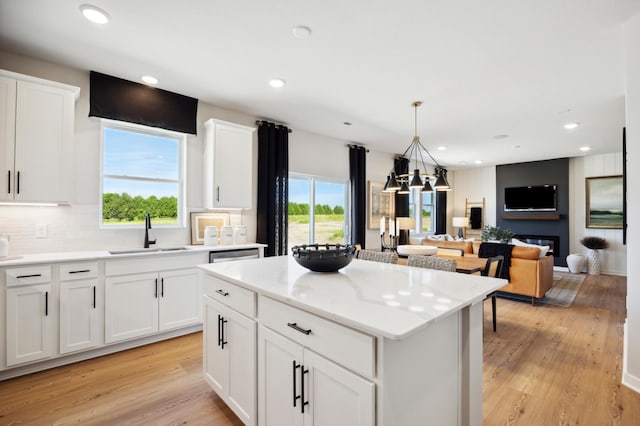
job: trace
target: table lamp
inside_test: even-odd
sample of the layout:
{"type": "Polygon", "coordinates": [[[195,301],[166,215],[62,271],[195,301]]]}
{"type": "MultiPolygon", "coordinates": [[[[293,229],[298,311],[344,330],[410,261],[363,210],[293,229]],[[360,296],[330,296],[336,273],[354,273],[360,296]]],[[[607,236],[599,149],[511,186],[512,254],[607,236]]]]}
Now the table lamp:
{"type": "Polygon", "coordinates": [[[458,232],[457,236],[462,239],[464,236],[463,228],[467,228],[469,225],[469,218],[467,217],[453,217],[452,220],[452,224],[454,228],[458,228],[458,232]]]}

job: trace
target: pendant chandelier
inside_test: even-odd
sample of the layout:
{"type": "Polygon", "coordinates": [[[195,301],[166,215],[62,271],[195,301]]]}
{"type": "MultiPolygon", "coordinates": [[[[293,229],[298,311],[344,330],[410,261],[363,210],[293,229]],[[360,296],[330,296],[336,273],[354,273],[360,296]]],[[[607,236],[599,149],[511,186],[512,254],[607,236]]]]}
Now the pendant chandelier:
{"type": "Polygon", "coordinates": [[[446,171],[435,159],[427,149],[421,142],[417,130],[417,109],[423,103],[420,101],[415,101],[412,105],[414,108],[414,126],[415,130],[412,142],[402,155],[405,158],[414,163],[414,169],[412,174],[404,174],[398,175],[392,170],[387,177],[386,183],[384,187],[384,192],[397,192],[400,194],[408,194],[412,188],[420,188],[422,193],[426,193],[435,191],[449,191],[451,188],[446,178],[446,171]],[[434,173],[428,173],[426,165],[424,161],[425,153],[435,164],[434,173]],[[432,187],[431,183],[431,178],[435,181],[432,187]],[[422,168],[418,168],[420,163],[422,168]]]}

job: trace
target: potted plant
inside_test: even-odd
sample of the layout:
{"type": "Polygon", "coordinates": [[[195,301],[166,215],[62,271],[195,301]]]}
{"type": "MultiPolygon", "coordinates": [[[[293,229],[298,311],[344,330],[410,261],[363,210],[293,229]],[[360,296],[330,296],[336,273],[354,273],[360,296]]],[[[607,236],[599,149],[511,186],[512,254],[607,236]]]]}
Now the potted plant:
{"type": "Polygon", "coordinates": [[[604,239],[600,237],[594,236],[588,236],[581,239],[580,242],[582,245],[588,249],[587,261],[587,270],[589,274],[594,275],[599,275],[601,268],[599,254],[599,250],[608,248],[608,242],[604,239]]]}
{"type": "Polygon", "coordinates": [[[493,227],[488,225],[483,228],[481,236],[482,241],[488,241],[497,240],[503,243],[510,243],[511,239],[513,238],[514,234],[510,229],[503,229],[499,227],[493,227]]]}

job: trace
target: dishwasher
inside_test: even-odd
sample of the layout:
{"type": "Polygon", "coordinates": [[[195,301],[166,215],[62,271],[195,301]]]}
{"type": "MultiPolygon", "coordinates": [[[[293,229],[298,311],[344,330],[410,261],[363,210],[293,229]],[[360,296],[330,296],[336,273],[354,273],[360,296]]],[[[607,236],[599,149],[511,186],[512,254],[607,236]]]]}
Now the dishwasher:
{"type": "Polygon", "coordinates": [[[243,249],[233,249],[221,251],[211,251],[209,254],[209,263],[216,263],[230,261],[250,259],[254,259],[259,258],[259,248],[245,248],[243,249]]]}

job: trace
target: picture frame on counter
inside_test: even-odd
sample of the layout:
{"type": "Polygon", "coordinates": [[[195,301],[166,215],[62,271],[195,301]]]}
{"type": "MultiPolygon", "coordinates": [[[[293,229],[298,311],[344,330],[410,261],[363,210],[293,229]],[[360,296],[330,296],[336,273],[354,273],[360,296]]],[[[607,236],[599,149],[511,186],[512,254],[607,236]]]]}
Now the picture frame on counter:
{"type": "Polygon", "coordinates": [[[380,229],[380,219],[383,217],[392,217],[394,209],[394,200],[393,193],[383,192],[384,186],[384,182],[368,181],[367,226],[369,230],[380,229]]]}
{"type": "Polygon", "coordinates": [[[190,212],[191,226],[191,245],[204,245],[204,231],[207,226],[217,226],[219,232],[221,227],[229,225],[230,219],[229,213],[197,212],[190,212]]]}

